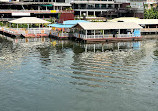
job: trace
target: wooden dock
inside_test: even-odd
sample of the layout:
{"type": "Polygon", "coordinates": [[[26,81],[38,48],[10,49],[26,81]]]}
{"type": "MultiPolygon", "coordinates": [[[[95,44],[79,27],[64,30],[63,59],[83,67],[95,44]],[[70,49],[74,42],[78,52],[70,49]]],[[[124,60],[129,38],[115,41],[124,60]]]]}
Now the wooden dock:
{"type": "Polygon", "coordinates": [[[29,38],[33,38],[38,37],[36,38],[43,37],[48,37],[50,32],[49,28],[28,28],[30,29],[22,28],[12,28],[0,27],[0,34],[7,36],[16,38],[19,37],[29,38]]]}

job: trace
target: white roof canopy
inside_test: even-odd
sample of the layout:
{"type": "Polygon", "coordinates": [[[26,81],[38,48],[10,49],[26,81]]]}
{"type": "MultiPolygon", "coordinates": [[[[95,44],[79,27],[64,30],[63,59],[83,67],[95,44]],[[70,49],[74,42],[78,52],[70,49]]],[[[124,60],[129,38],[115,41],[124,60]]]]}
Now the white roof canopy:
{"type": "Polygon", "coordinates": [[[9,21],[9,23],[22,24],[39,24],[48,23],[52,23],[47,21],[46,21],[39,18],[33,17],[21,17],[23,18],[19,18],[14,20],[9,21]]]}
{"type": "Polygon", "coordinates": [[[124,17],[125,18],[122,17],[120,18],[116,18],[111,20],[111,22],[116,22],[120,21],[127,22],[132,22],[142,25],[151,25],[158,24],[158,19],[144,19],[132,18],[128,17],[130,18],[124,17]]]}
{"type": "Polygon", "coordinates": [[[104,30],[108,29],[106,30],[113,29],[141,29],[142,27],[135,23],[120,22],[88,22],[86,23],[79,23],[75,26],[73,27],[76,27],[78,25],[82,27],[83,29],[88,30],[104,30]]]}
{"type": "Polygon", "coordinates": [[[69,3],[55,3],[52,5],[57,6],[71,6],[71,4],[69,3]]]}

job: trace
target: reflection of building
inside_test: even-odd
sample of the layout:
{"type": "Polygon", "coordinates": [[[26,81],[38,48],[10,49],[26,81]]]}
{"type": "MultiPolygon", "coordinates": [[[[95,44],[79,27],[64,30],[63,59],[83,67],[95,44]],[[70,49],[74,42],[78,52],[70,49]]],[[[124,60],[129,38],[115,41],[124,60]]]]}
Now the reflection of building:
{"type": "Polygon", "coordinates": [[[26,55],[26,52],[24,51],[19,50],[19,48],[18,44],[13,44],[15,43],[9,40],[7,40],[5,39],[0,37],[0,58],[4,58],[2,59],[0,59],[0,70],[3,69],[1,70],[5,69],[15,66],[16,68],[20,65],[22,61],[21,62],[21,57],[24,55],[26,55]]]}
{"type": "Polygon", "coordinates": [[[135,42],[125,42],[111,43],[104,43],[100,44],[102,43],[98,44],[85,44],[82,46],[85,50],[85,52],[91,51],[94,52],[99,51],[103,52],[109,50],[107,51],[119,50],[134,49],[138,49],[142,46],[141,45],[139,41],[135,42]]]}

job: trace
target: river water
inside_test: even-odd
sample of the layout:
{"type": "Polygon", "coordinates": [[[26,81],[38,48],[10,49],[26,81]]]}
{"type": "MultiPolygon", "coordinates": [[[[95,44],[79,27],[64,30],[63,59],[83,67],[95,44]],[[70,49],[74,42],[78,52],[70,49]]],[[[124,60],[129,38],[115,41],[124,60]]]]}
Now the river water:
{"type": "Polygon", "coordinates": [[[0,38],[0,111],[158,111],[158,40],[149,40],[138,42],[123,42],[115,43],[93,44],[83,44],[70,41],[62,41],[47,39],[40,39],[35,42],[32,40],[18,40],[10,41],[0,38]]]}

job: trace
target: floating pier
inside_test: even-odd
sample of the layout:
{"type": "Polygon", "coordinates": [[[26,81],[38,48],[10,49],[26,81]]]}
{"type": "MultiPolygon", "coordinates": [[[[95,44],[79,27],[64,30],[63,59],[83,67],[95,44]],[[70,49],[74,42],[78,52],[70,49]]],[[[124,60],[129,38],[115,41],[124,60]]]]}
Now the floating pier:
{"type": "Polygon", "coordinates": [[[50,28],[44,28],[42,27],[41,29],[40,25],[47,24],[51,23],[50,22],[34,17],[23,17],[21,18],[9,21],[10,25],[10,27],[9,28],[5,27],[1,27],[0,29],[0,33],[6,35],[6,36],[15,37],[47,37],[49,36],[50,28]],[[31,24],[39,24],[39,28],[30,28],[29,25],[33,25],[31,24]],[[19,28],[19,24],[27,24],[28,26],[27,28],[19,28]],[[17,26],[17,28],[12,28],[11,26],[12,24],[16,24],[17,26]]]}
{"type": "Polygon", "coordinates": [[[138,40],[142,40],[141,31],[142,27],[135,23],[119,22],[91,22],[87,23],[79,23],[73,27],[74,31],[72,34],[73,37],[79,40],[82,40],[88,42],[99,42],[104,41],[102,42],[109,41],[126,41],[133,40],[131,41],[138,40]]]}

